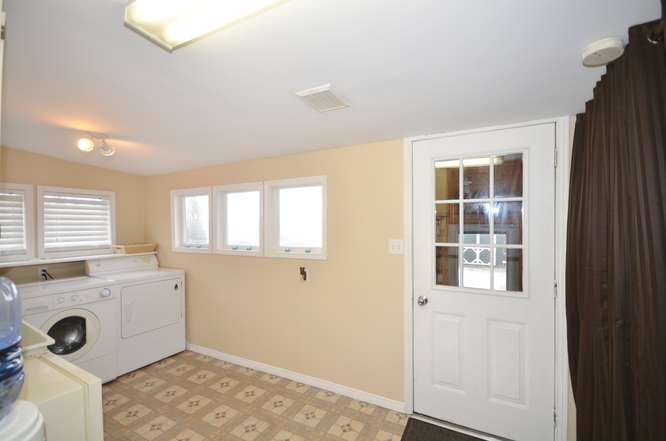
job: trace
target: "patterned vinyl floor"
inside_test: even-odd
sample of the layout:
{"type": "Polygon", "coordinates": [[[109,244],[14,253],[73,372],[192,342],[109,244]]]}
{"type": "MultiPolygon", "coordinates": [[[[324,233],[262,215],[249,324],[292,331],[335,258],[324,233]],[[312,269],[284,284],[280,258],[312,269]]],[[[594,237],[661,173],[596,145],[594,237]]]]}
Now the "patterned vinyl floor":
{"type": "Polygon", "coordinates": [[[323,390],[191,352],[184,352],[126,375],[103,387],[105,441],[313,441],[317,440],[338,441],[400,441],[408,416],[323,390]]]}

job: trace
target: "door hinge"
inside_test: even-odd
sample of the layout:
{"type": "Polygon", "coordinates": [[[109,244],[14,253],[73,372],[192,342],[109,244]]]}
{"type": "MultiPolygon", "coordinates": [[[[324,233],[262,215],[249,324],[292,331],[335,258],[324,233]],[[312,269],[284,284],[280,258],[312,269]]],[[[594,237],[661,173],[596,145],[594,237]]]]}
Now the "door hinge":
{"type": "Polygon", "coordinates": [[[557,427],[557,413],[555,410],[553,413],[553,421],[554,427],[557,427]]]}
{"type": "Polygon", "coordinates": [[[1,25],[0,28],[0,40],[4,41],[6,37],[6,27],[5,25],[1,25]]]}
{"type": "Polygon", "coordinates": [[[556,280],[554,283],[554,298],[557,299],[558,295],[558,284],[556,280]]]}
{"type": "Polygon", "coordinates": [[[557,147],[554,151],[554,167],[557,168],[558,166],[558,151],[557,147]]]}

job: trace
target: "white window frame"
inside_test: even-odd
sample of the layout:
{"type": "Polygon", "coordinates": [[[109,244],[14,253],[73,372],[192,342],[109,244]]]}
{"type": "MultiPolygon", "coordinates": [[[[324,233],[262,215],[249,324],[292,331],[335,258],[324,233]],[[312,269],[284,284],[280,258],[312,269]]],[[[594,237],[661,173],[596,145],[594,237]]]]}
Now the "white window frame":
{"type": "Polygon", "coordinates": [[[214,217],[212,200],[213,198],[211,187],[199,187],[201,188],[181,189],[171,191],[171,225],[172,251],[176,252],[199,253],[210,254],[214,243],[215,237],[212,219],[214,217]],[[187,196],[200,196],[207,195],[209,203],[209,241],[207,247],[203,247],[186,246],[181,243],[183,223],[183,214],[182,199],[187,196]]]}
{"type": "Polygon", "coordinates": [[[264,256],[264,186],[262,182],[255,182],[253,183],[248,183],[218,186],[213,187],[213,210],[211,213],[215,230],[215,238],[213,252],[217,254],[245,256],[264,256]],[[227,227],[226,223],[227,215],[227,194],[234,193],[253,192],[258,190],[260,199],[259,216],[259,247],[238,247],[227,243],[227,227]]]}
{"type": "Polygon", "coordinates": [[[67,257],[112,254],[113,250],[112,245],[116,243],[116,219],[115,192],[107,191],[45,186],[37,186],[37,224],[38,246],[38,255],[40,259],[46,259],[67,257]],[[44,243],[44,193],[49,193],[51,192],[62,193],[76,195],[86,195],[103,197],[109,199],[110,209],[110,221],[111,243],[107,249],[60,251],[49,252],[45,250],[44,243]]]}
{"type": "Polygon", "coordinates": [[[271,257],[322,260],[327,260],[327,181],[326,176],[314,176],[299,178],[269,181],[264,183],[265,218],[266,256],[271,257]],[[291,247],[291,248],[280,247],[279,242],[279,219],[280,215],[279,198],[279,190],[286,188],[311,187],[309,186],[322,186],[322,247],[312,249],[291,247]]]}
{"type": "Polygon", "coordinates": [[[32,185],[26,184],[0,183],[0,189],[4,191],[21,191],[24,195],[24,228],[26,240],[26,253],[22,255],[0,255],[0,262],[20,262],[35,259],[35,233],[34,210],[34,190],[32,185]]]}

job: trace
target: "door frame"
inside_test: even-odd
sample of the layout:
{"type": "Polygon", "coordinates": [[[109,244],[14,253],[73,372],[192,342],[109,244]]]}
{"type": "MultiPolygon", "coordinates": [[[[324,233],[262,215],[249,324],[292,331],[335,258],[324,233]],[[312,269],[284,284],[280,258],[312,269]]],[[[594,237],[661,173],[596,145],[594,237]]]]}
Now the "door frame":
{"type": "MultiPolygon", "coordinates": [[[[569,179],[572,138],[571,140],[573,118],[569,116],[558,117],[531,121],[517,124],[495,126],[468,130],[404,138],[403,152],[404,156],[404,325],[404,393],[405,411],[410,414],[414,414],[414,391],[413,314],[414,310],[413,287],[413,162],[413,143],[424,140],[518,128],[551,123],[555,123],[555,149],[553,158],[555,169],[555,271],[553,285],[555,300],[555,386],[554,421],[554,441],[566,441],[568,432],[569,380],[565,299],[566,232],[567,220],[569,179]]],[[[435,420],[439,424],[458,430],[461,428],[435,420]]]]}

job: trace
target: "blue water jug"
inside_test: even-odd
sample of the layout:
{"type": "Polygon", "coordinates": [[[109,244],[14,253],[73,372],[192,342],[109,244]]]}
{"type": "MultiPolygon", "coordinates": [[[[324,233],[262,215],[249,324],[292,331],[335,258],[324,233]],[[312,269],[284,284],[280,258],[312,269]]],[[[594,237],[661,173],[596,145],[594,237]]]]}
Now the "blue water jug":
{"type": "Polygon", "coordinates": [[[23,384],[24,376],[20,345],[21,335],[21,308],[18,290],[15,284],[7,278],[0,277],[0,420],[7,414],[18,397],[23,384]]]}

